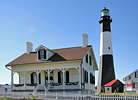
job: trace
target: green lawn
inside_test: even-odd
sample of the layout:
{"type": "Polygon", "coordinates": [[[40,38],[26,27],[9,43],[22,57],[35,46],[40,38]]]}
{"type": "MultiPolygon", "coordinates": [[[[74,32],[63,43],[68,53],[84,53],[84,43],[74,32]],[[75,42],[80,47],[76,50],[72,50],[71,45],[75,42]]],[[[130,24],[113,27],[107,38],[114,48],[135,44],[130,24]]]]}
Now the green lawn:
{"type": "Polygon", "coordinates": [[[0,100],[20,100],[18,99],[10,99],[6,98],[8,99],[4,98],[0,98],[0,100]]]}
{"type": "Polygon", "coordinates": [[[138,94],[130,94],[118,93],[94,93],[97,95],[118,95],[123,96],[121,95],[132,96],[138,96],[138,94]]]}

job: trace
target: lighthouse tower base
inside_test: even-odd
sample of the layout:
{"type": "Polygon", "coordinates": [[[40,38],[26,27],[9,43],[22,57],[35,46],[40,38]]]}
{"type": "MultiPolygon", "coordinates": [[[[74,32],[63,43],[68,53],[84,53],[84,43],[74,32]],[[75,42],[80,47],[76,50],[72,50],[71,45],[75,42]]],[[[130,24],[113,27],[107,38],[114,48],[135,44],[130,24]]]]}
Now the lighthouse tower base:
{"type": "Polygon", "coordinates": [[[115,74],[114,70],[113,57],[112,55],[104,55],[100,56],[100,63],[99,74],[98,81],[97,92],[99,93],[104,92],[104,87],[103,86],[109,82],[115,79],[115,74]]]}

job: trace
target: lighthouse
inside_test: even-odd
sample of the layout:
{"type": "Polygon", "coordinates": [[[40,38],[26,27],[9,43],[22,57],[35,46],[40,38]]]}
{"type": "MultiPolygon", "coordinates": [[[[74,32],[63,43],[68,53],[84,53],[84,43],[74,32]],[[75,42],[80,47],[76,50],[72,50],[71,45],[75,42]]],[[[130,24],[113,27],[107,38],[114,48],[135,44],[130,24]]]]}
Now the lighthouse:
{"type": "Polygon", "coordinates": [[[112,22],[112,18],[111,20],[109,13],[109,10],[105,7],[101,12],[101,17],[99,22],[101,25],[100,41],[100,60],[99,73],[98,80],[97,91],[98,93],[103,92],[104,92],[104,88],[103,86],[109,82],[115,79],[114,65],[113,60],[113,53],[112,46],[111,31],[110,23],[112,22]]]}

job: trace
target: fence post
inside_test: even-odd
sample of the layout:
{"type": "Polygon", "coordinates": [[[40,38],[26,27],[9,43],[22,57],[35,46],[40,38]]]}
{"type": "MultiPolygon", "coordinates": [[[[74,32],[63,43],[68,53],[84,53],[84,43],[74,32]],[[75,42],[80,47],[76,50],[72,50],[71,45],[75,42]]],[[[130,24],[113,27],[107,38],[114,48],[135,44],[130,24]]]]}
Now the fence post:
{"type": "MultiPolygon", "coordinates": [[[[101,100],[101,95],[99,95],[99,100],[101,100]]],[[[96,97],[96,95],[94,96],[96,97]]],[[[96,99],[97,99],[98,98],[96,98],[96,99]]]]}
{"type": "Polygon", "coordinates": [[[126,100],[126,94],[125,96],[125,100],[126,100]]]}
{"type": "Polygon", "coordinates": [[[57,92],[56,94],[56,100],[57,100],[57,92]]]}

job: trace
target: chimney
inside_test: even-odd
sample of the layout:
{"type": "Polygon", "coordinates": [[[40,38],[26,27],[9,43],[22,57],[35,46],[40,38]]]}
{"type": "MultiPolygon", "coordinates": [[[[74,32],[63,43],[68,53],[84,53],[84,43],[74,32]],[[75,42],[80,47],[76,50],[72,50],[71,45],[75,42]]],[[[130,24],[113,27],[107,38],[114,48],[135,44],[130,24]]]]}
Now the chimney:
{"type": "Polygon", "coordinates": [[[33,51],[33,43],[29,42],[26,42],[27,50],[27,54],[28,54],[33,51]]]}
{"type": "Polygon", "coordinates": [[[87,33],[86,33],[82,35],[83,37],[83,47],[87,47],[88,43],[88,37],[87,33]]]}

